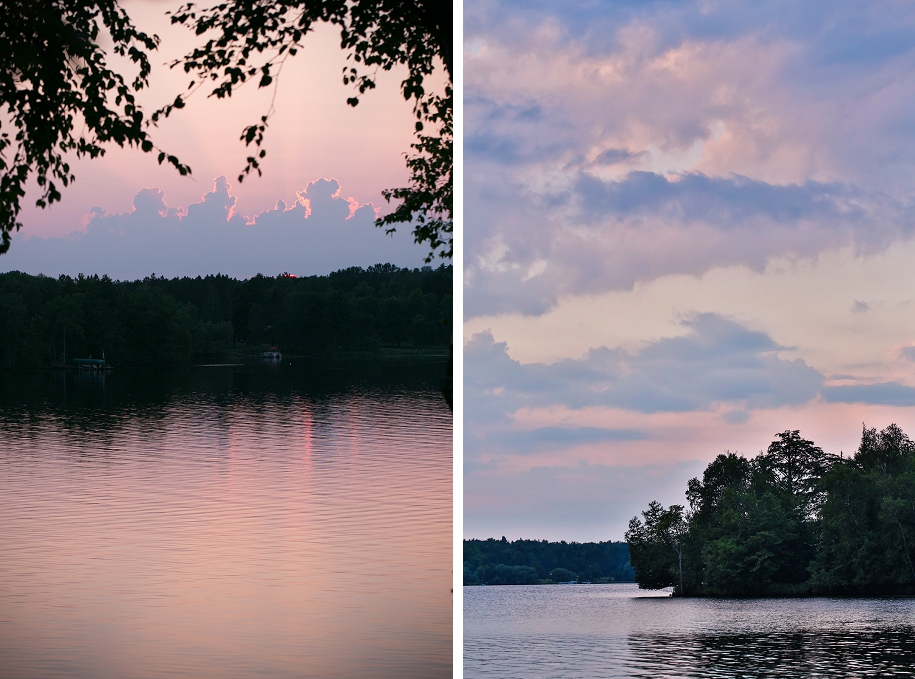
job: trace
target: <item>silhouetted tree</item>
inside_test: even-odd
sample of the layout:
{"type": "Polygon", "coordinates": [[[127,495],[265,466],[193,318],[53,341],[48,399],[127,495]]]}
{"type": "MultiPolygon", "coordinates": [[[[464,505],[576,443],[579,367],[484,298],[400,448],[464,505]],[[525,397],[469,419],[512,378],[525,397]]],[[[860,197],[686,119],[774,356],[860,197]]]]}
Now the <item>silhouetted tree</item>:
{"type": "Polygon", "coordinates": [[[823,591],[851,594],[915,593],[915,457],[915,445],[897,425],[893,424],[882,430],[863,428],[861,444],[853,457],[841,459],[824,475],[822,482],[825,498],[820,512],[821,532],[820,550],[812,567],[814,586],[823,591]]]}
{"type": "MultiPolygon", "coordinates": [[[[59,360],[66,341],[66,359],[105,353],[108,362],[116,365],[181,364],[193,359],[226,357],[234,352],[259,353],[267,344],[279,344],[287,354],[310,354],[339,351],[373,351],[382,347],[381,329],[393,329],[392,335],[406,339],[414,327],[409,316],[384,317],[385,301],[396,296],[404,307],[410,297],[437,304],[442,314],[451,298],[422,293],[423,289],[440,289],[449,284],[452,269],[443,265],[437,268],[409,269],[388,266],[382,274],[353,267],[343,275],[315,276],[296,279],[259,276],[246,281],[220,276],[169,279],[156,277],[130,282],[116,282],[107,277],[88,276],[50,278],[13,272],[0,275],[0,368],[48,366],[59,360]],[[376,310],[365,314],[366,306],[376,310]]],[[[412,347],[447,346],[449,337],[446,326],[431,324],[412,347]]]]}
{"type": "Polygon", "coordinates": [[[679,585],[679,593],[684,592],[683,567],[683,547],[688,528],[687,520],[680,505],[672,505],[666,509],[659,502],[651,501],[647,510],[642,512],[644,522],[636,517],[630,520],[628,529],[625,536],[629,548],[630,560],[640,587],[650,589],[657,589],[679,585]]]}
{"type": "MultiPolygon", "coordinates": [[[[320,21],[340,27],[341,43],[350,63],[343,73],[343,84],[352,84],[359,92],[346,100],[354,107],[363,93],[375,87],[375,71],[405,64],[409,73],[400,88],[405,98],[414,102],[416,142],[411,145],[416,153],[406,159],[412,178],[409,186],[383,191],[385,199],[400,201],[392,213],[377,220],[377,225],[392,231],[400,223],[412,223],[415,241],[430,246],[429,262],[436,254],[449,259],[452,254],[452,5],[432,0],[234,0],[201,10],[189,3],[172,16],[172,22],[190,26],[199,36],[214,30],[216,36],[174,64],[197,77],[191,88],[216,80],[212,96],[228,97],[249,78],[257,78],[259,88],[274,85],[283,61],[297,52],[305,35],[320,21]],[[439,58],[449,79],[443,93],[428,93],[425,82],[435,69],[439,58]]],[[[0,105],[5,107],[15,133],[0,130],[0,253],[8,251],[11,233],[22,227],[18,219],[27,180],[34,171],[43,193],[36,203],[42,207],[61,199],[56,181],[65,186],[75,179],[64,154],[95,158],[104,154],[106,142],[138,147],[145,152],[158,151],[158,162],[169,161],[183,176],[191,170],[176,157],[156,148],[148,133],[149,126],[186,104],[181,94],[146,120],[134,94],[148,84],[150,69],[148,53],[157,48],[160,39],[137,30],[116,0],[7,0],[0,15],[0,105]],[[137,76],[130,82],[108,66],[101,44],[109,39],[114,53],[128,58],[140,67],[137,76]]],[[[261,148],[268,120],[268,114],[242,132],[242,140],[261,148]]],[[[263,148],[249,158],[239,180],[259,166],[266,152],[263,148]]]]}
{"type": "Polygon", "coordinates": [[[751,460],[731,453],[720,455],[705,469],[702,479],[690,479],[686,494],[691,510],[685,517],[677,504],[666,510],[654,501],[643,514],[644,522],[634,517],[627,533],[631,563],[640,586],[654,589],[676,583],[676,567],[673,547],[679,534],[681,544],[675,555],[682,563],[680,592],[724,596],[753,596],[818,593],[859,594],[903,594],[915,592],[915,444],[894,424],[881,431],[864,428],[860,446],[852,459],[828,455],[794,430],[782,431],[764,453],[751,460]],[[686,529],[670,530],[682,516],[686,529]]]}
{"type": "MultiPolygon", "coordinates": [[[[42,208],[61,199],[58,183],[65,187],[75,179],[65,155],[94,158],[104,155],[106,143],[135,146],[146,152],[157,150],[148,133],[148,122],[135,102],[135,93],[147,86],[150,70],[148,52],[156,49],[160,39],[137,30],[116,0],[5,0],[0,16],[0,104],[5,118],[0,121],[0,254],[9,250],[11,233],[22,227],[18,217],[28,178],[34,173],[42,194],[35,203],[42,208]],[[139,67],[137,75],[129,81],[108,66],[102,44],[110,41],[112,53],[129,59],[139,67]],[[10,130],[1,129],[9,121],[10,130]]],[[[168,161],[183,175],[191,171],[175,157],[160,151],[159,162],[168,161]]]]}
{"type": "MultiPolygon", "coordinates": [[[[427,263],[437,254],[450,259],[452,253],[453,94],[451,90],[453,53],[453,5],[433,0],[229,0],[204,11],[191,2],[172,15],[172,22],[190,26],[198,36],[212,32],[216,35],[185,57],[172,63],[197,77],[189,90],[210,81],[217,83],[210,96],[228,97],[249,79],[256,79],[260,88],[275,84],[285,59],[296,54],[305,36],[319,23],[326,22],[340,27],[341,48],[347,52],[348,65],[343,72],[343,83],[358,90],[346,102],[356,107],[362,94],[374,88],[377,69],[387,71],[400,64],[409,70],[400,87],[405,99],[414,103],[416,142],[410,146],[418,153],[407,158],[412,183],[407,187],[383,191],[384,198],[401,201],[392,213],[377,220],[376,224],[392,232],[399,223],[413,223],[416,243],[428,243],[431,250],[427,263]],[[435,71],[437,58],[443,65],[449,82],[443,93],[429,93],[425,80],[435,71]],[[425,134],[426,126],[432,126],[434,134],[425,134]]],[[[260,161],[266,153],[262,146],[270,112],[242,132],[242,140],[261,149],[256,155],[249,156],[238,181],[253,170],[261,174],[260,161]]],[[[181,96],[155,114],[153,119],[185,104],[181,96]]]]}
{"type": "Polygon", "coordinates": [[[798,430],[790,430],[777,434],[777,439],[770,444],[763,459],[770,465],[780,487],[791,497],[795,499],[800,510],[806,513],[813,511],[819,502],[820,496],[818,485],[819,480],[830,466],[832,458],[812,442],[801,437],[798,430]]]}

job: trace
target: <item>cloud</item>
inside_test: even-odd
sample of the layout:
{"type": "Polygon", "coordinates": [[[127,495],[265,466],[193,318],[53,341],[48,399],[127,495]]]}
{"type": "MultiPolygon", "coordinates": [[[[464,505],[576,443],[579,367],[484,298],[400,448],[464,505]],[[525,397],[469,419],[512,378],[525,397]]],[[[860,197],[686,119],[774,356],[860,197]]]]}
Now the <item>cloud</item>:
{"type": "Polygon", "coordinates": [[[579,463],[701,457],[724,441],[749,441],[794,424],[780,421],[827,412],[825,431],[835,431],[837,413],[915,404],[915,395],[896,370],[850,378],[859,384],[827,387],[823,372],[873,371],[893,349],[909,343],[903,328],[881,338],[885,314],[906,314],[911,302],[903,291],[894,307],[879,286],[896,284],[889,266],[915,231],[915,7],[889,2],[790,3],[783,0],[570,2],[469,0],[464,5],[465,222],[464,316],[474,328],[513,329],[518,356],[570,356],[611,336],[630,349],[597,347],[578,358],[549,363],[521,363],[490,333],[477,334],[465,346],[465,530],[475,535],[605,539],[612,523],[618,540],[628,518],[652,499],[680,502],[687,474],[653,477],[651,468],[579,463]],[[840,254],[859,262],[880,252],[895,255],[869,259],[877,274],[863,283],[778,285],[781,269],[825,270],[840,254]],[[697,310],[737,313],[772,336],[713,313],[690,316],[685,335],[657,340],[670,316],[697,310]],[[865,339],[872,361],[849,360],[848,345],[865,339]],[[710,291],[708,287],[739,278],[753,279],[744,289],[710,291]],[[690,292],[652,296],[651,287],[679,286],[690,292]],[[815,299],[819,308],[805,316],[795,298],[815,299]],[[758,284],[763,294],[741,299],[742,291],[758,284]],[[818,366],[785,357],[800,352],[818,366]],[[593,341],[574,334],[589,327],[593,341]],[[637,345],[645,331],[655,340],[637,345]],[[665,323],[642,322],[663,315],[665,323]]]}
{"type": "Polygon", "coordinates": [[[915,406],[915,388],[894,382],[884,382],[884,383],[861,385],[848,385],[827,387],[822,390],[823,399],[828,402],[835,403],[850,403],[901,406],[915,406]]]}
{"type": "Polygon", "coordinates": [[[799,405],[815,398],[824,381],[822,375],[799,359],[785,361],[777,353],[784,349],[763,333],[747,329],[726,318],[712,314],[702,314],[684,323],[691,329],[687,335],[657,341],[634,353],[603,347],[592,349],[582,359],[567,359],[549,365],[538,363],[523,365],[509,358],[506,343],[496,343],[490,333],[478,333],[465,346],[465,417],[473,423],[494,423],[507,420],[507,414],[523,407],[539,407],[559,404],[572,408],[601,406],[647,413],[707,410],[724,403],[752,409],[799,405]]]}
{"type": "Polygon", "coordinates": [[[487,127],[500,137],[529,138],[534,124],[540,144],[562,139],[574,154],[609,146],[633,150],[686,149],[709,141],[715,124],[723,124],[726,134],[719,144],[734,149],[720,170],[761,177],[761,172],[785,171],[788,162],[806,177],[816,174],[867,182],[871,188],[906,185],[900,170],[910,179],[915,143],[907,112],[913,102],[911,65],[915,51],[915,14],[886,1],[863,6],[849,1],[799,9],[781,1],[714,3],[699,1],[673,3],[652,2],[606,5],[578,2],[519,8],[512,2],[465,2],[468,121],[468,139],[487,127]],[[500,108],[503,112],[537,110],[538,117],[519,126],[516,116],[491,114],[500,108]]]}
{"type": "MultiPolygon", "coordinates": [[[[804,8],[784,1],[688,2],[589,3],[523,3],[475,0],[464,4],[468,103],[491,102],[539,110],[541,122],[564,138],[597,139],[614,131],[643,129],[658,142],[688,145],[706,138],[710,121],[776,123],[746,128],[756,139],[776,142],[764,148],[757,146],[746,160],[776,151],[781,142],[806,138],[825,146],[827,137],[841,142],[819,160],[830,161],[854,145],[865,151],[843,159],[855,165],[875,164],[878,155],[891,153],[887,145],[869,146],[867,139],[841,137],[850,126],[865,136],[890,132],[881,122],[912,117],[904,108],[914,95],[904,87],[915,51],[915,15],[885,1],[863,5],[848,0],[804,8]],[[554,123],[583,116],[595,124],[579,128],[576,137],[569,137],[554,123]],[[804,110],[823,114],[811,119],[802,118],[804,110]]],[[[891,133],[905,137],[909,154],[914,133],[896,128],[891,133]]],[[[886,157],[898,167],[899,152],[886,157]]],[[[526,136],[523,128],[515,136],[526,136]]]]}
{"type": "MultiPolygon", "coordinates": [[[[549,453],[564,457],[576,451],[633,442],[650,442],[658,436],[651,423],[666,413],[719,413],[724,423],[734,426],[748,423],[753,411],[797,408],[815,402],[899,406],[915,406],[915,388],[893,382],[826,387],[823,375],[800,359],[782,359],[779,354],[792,348],[779,345],[766,333],[749,329],[730,319],[716,314],[700,314],[682,322],[688,330],[687,334],[651,342],[636,351],[603,347],[590,349],[584,357],[550,363],[521,363],[511,358],[506,342],[496,342],[490,332],[477,333],[464,345],[464,449],[466,470],[473,473],[513,466],[512,460],[549,453]],[[568,417],[572,411],[599,413],[603,410],[630,412],[639,416],[639,426],[626,426],[624,418],[614,418],[616,426],[574,425],[555,419],[536,427],[539,418],[551,412],[568,417]]],[[[830,379],[855,379],[850,376],[834,376],[830,379]]]]}
{"type": "Polygon", "coordinates": [[[593,161],[593,165],[615,165],[634,158],[644,155],[646,152],[635,154],[625,149],[611,148],[600,152],[593,161]]]}
{"type": "Polygon", "coordinates": [[[249,219],[235,212],[236,200],[225,177],[219,177],[200,202],[183,209],[168,206],[164,192],[156,188],[141,189],[135,196],[132,211],[114,215],[97,206],[90,211],[85,233],[75,233],[66,238],[15,238],[10,251],[0,258],[0,268],[5,271],[18,270],[34,274],[105,274],[118,279],[134,279],[150,275],[189,276],[221,273],[237,277],[250,277],[258,273],[273,275],[286,271],[299,275],[324,274],[337,269],[388,262],[401,266],[421,266],[426,251],[412,243],[412,236],[402,228],[392,238],[374,226],[375,211],[371,204],[362,205],[342,195],[339,183],[332,179],[317,179],[298,192],[292,206],[278,200],[276,207],[249,219]]]}
{"type": "Polygon", "coordinates": [[[911,204],[882,194],[870,193],[849,185],[811,181],[792,185],[775,185],[741,176],[711,177],[697,172],[666,176],[637,170],[618,180],[605,180],[586,172],[578,172],[562,190],[539,193],[518,189],[514,201],[496,191],[497,198],[480,197],[468,221],[490,231],[489,238],[468,246],[465,278],[467,282],[466,317],[516,311],[537,315],[550,309],[561,296],[631,288],[635,283],[673,274],[699,275],[712,268],[742,264],[760,272],[772,258],[783,256],[812,258],[825,249],[852,246],[862,253],[880,251],[899,238],[909,238],[915,230],[915,215],[911,204]]]}
{"type": "MultiPolygon", "coordinates": [[[[509,530],[511,525],[565,526],[593,535],[607,517],[575,523],[572,516],[592,517],[592,511],[627,508],[610,522],[619,532],[637,503],[642,506],[657,489],[646,466],[639,471],[600,466],[567,468],[573,461],[640,460],[674,432],[661,435],[652,424],[666,414],[724,411],[721,416],[728,425],[745,424],[753,410],[798,406],[817,399],[824,377],[801,360],[784,360],[777,355],[784,349],[764,333],[750,330],[724,317],[704,313],[686,321],[688,334],[653,342],[634,352],[603,347],[590,350],[585,357],[554,362],[522,364],[509,357],[506,342],[496,342],[489,332],[477,333],[464,346],[464,426],[465,524],[468,534],[483,535],[479,530],[509,530]],[[616,426],[599,426],[601,410],[636,413],[639,425],[627,427],[626,416],[614,417],[616,426]],[[572,412],[589,413],[592,424],[574,424],[568,419],[572,412]],[[592,488],[596,474],[608,481],[603,496],[592,488]],[[624,493],[628,499],[619,507],[613,493],[624,493]],[[537,498],[536,509],[523,497],[537,498]]],[[[671,472],[669,491],[676,476],[682,494],[683,474],[671,472]]]]}
{"type": "Polygon", "coordinates": [[[636,0],[615,3],[611,12],[603,5],[585,0],[569,0],[558,7],[555,2],[518,0],[471,0],[465,3],[465,33],[469,41],[491,38],[497,29],[500,40],[517,45],[529,44],[532,32],[548,24],[559,39],[580,44],[588,54],[611,54],[621,49],[621,31],[635,24],[651,25],[655,39],[648,53],[664,52],[690,38],[711,41],[732,41],[750,34],[769,41],[785,38],[807,42],[807,60],[815,64],[858,63],[871,64],[892,59],[915,48],[912,17],[899,12],[888,18],[884,12],[889,4],[879,2],[862,4],[845,1],[833,2],[830,6],[800,5],[782,0],[743,1],[712,3],[701,0],[674,3],[636,0]]]}
{"type": "Polygon", "coordinates": [[[853,245],[859,253],[874,253],[912,235],[912,186],[915,179],[915,130],[910,113],[915,104],[915,12],[890,3],[835,3],[799,6],[781,1],[719,3],[691,2],[556,3],[472,0],[465,5],[466,216],[466,316],[520,311],[536,315],[552,307],[560,296],[619,290],[669,274],[701,274],[717,266],[746,265],[760,271],[772,257],[814,258],[825,251],[853,245]]]}
{"type": "Polygon", "coordinates": [[[499,430],[489,437],[487,443],[492,446],[497,446],[501,451],[511,450],[519,454],[543,452],[549,450],[566,449],[577,445],[625,441],[638,441],[650,438],[646,432],[634,429],[612,429],[597,427],[550,426],[526,430],[499,430]]]}
{"type": "Polygon", "coordinates": [[[749,419],[750,413],[743,410],[731,410],[722,414],[722,419],[729,424],[743,424],[749,419]]]}
{"type": "MultiPolygon", "coordinates": [[[[698,223],[714,225],[721,229],[778,225],[796,225],[806,222],[836,223],[859,225],[870,215],[864,204],[875,200],[852,187],[809,181],[802,185],[774,185],[744,177],[711,177],[695,172],[665,177],[657,173],[632,171],[623,181],[605,181],[583,172],[577,176],[573,188],[573,194],[577,204],[576,215],[581,222],[604,223],[608,214],[619,220],[635,217],[640,218],[659,217],[686,225],[698,223]]],[[[885,199],[898,212],[902,208],[885,199]]]]}

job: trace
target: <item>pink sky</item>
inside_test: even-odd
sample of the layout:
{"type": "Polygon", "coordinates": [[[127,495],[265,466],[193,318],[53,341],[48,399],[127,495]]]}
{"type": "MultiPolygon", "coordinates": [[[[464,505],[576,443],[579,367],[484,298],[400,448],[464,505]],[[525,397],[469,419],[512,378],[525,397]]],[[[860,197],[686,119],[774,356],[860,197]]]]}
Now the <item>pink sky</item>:
{"type": "MultiPolygon", "coordinates": [[[[59,236],[84,227],[89,209],[96,205],[112,213],[128,212],[139,189],[155,187],[165,191],[168,206],[183,207],[200,201],[203,194],[212,190],[214,178],[226,174],[237,199],[236,214],[251,216],[273,207],[279,198],[291,204],[308,183],[321,177],[337,179],[343,196],[382,207],[381,189],[405,184],[407,173],[402,156],[412,140],[413,112],[398,90],[402,72],[379,73],[377,89],[365,95],[356,109],[345,104],[352,91],[340,81],[346,55],[338,48],[339,32],[324,25],[304,40],[305,48],[285,65],[276,95],[276,113],[270,120],[265,146],[268,154],[263,166],[264,176],[249,178],[241,185],[235,180],[250,153],[238,139],[243,128],[254,122],[269,108],[272,90],[257,90],[252,82],[228,100],[207,99],[205,89],[195,93],[186,108],[176,112],[153,134],[157,144],[192,167],[193,178],[180,177],[171,167],[157,165],[154,154],[144,154],[135,149],[109,148],[105,158],[72,162],[77,181],[63,192],[63,201],[45,210],[34,207],[34,191],[23,200],[22,235],[59,236]]],[[[170,71],[164,64],[189,51],[198,40],[189,29],[170,26],[164,13],[181,5],[175,1],[130,1],[123,5],[138,27],[163,39],[158,51],[150,56],[154,67],[149,90],[141,93],[140,102],[149,113],[185,89],[189,78],[177,69],[170,71]]]]}
{"type": "Polygon", "coordinates": [[[464,4],[465,232],[464,244],[465,536],[579,540],[621,539],[628,520],[654,500],[683,503],[686,482],[725,449],[753,456],[782,431],[796,429],[831,453],[855,451],[863,424],[881,429],[894,422],[913,437],[915,430],[915,10],[894,2],[785,3],[778,0],[687,1],[674,3],[521,3],[516,0],[467,0],[464,4]]]}

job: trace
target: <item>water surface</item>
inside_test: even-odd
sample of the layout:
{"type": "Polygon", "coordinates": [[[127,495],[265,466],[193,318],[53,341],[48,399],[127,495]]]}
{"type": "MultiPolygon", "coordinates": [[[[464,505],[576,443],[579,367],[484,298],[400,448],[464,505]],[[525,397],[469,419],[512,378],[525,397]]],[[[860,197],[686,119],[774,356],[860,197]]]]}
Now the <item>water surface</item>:
{"type": "Polygon", "coordinates": [[[146,372],[122,370],[100,375],[65,373],[5,373],[0,378],[0,677],[446,677],[451,675],[451,416],[437,389],[443,365],[405,361],[367,361],[275,366],[261,363],[146,372]]]}
{"type": "Polygon", "coordinates": [[[666,592],[641,592],[634,583],[607,585],[464,587],[464,672],[466,678],[647,678],[867,677],[912,676],[915,672],[915,599],[804,599],[750,600],[671,599],[666,592]]]}

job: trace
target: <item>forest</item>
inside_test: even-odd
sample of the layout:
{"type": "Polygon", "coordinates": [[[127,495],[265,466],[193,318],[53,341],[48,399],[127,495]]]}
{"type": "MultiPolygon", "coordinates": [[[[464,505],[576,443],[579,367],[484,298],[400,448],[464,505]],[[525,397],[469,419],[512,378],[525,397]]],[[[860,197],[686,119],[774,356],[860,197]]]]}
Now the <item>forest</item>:
{"type": "Polygon", "coordinates": [[[73,358],[102,357],[113,366],[177,365],[255,353],[272,344],[288,355],[308,355],[344,351],[377,351],[384,348],[419,349],[448,345],[451,337],[452,299],[452,266],[409,269],[381,263],[366,269],[352,267],[323,276],[297,277],[286,274],[238,280],[222,275],[192,278],[168,278],[152,276],[136,281],[114,281],[106,276],[51,277],[13,272],[0,274],[0,369],[40,368],[71,364],[73,358]]]}
{"type": "Polygon", "coordinates": [[[688,481],[686,495],[688,507],[651,502],[640,518],[632,518],[626,536],[635,579],[643,589],[674,588],[674,595],[738,597],[829,595],[860,596],[915,594],[915,445],[895,423],[880,431],[864,427],[858,450],[850,456],[828,454],[794,430],[780,433],[767,449],[752,459],[725,452],[708,465],[701,478],[688,481]]]}
{"type": "Polygon", "coordinates": [[[526,540],[507,541],[503,536],[501,540],[463,540],[463,573],[464,585],[534,584],[564,582],[633,582],[633,572],[629,565],[629,556],[626,544],[621,542],[575,543],[526,540]]]}

